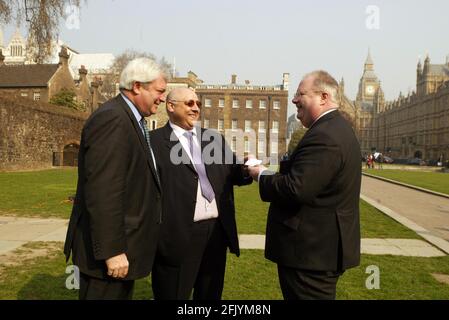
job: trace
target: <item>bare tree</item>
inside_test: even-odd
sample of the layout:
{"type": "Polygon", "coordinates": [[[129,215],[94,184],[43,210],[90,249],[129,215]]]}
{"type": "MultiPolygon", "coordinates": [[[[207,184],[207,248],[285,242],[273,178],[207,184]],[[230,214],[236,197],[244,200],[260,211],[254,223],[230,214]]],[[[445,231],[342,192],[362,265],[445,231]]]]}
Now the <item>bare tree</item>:
{"type": "MultiPolygon", "coordinates": [[[[111,74],[107,75],[103,80],[102,93],[109,98],[113,97],[117,92],[117,86],[119,82],[119,78],[121,73],[127,64],[132,60],[141,57],[145,57],[157,61],[157,58],[152,53],[135,51],[137,50],[128,49],[124,52],[116,57],[111,67],[111,74]]],[[[158,62],[169,77],[170,74],[171,65],[162,57],[158,62]]]]}
{"type": "Polygon", "coordinates": [[[30,56],[36,63],[42,63],[52,54],[52,44],[58,37],[60,19],[67,19],[67,14],[66,9],[70,6],[74,6],[80,8],[82,0],[0,0],[0,23],[8,24],[14,21],[19,26],[25,22],[28,30],[28,45],[30,56]]]}

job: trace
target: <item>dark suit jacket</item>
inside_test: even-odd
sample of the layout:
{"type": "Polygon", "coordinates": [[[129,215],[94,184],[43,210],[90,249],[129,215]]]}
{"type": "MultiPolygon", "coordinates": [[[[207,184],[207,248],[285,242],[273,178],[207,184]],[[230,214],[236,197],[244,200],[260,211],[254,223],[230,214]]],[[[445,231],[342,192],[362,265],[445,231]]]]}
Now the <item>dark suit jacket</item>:
{"type": "MultiPolygon", "coordinates": [[[[185,258],[186,250],[190,245],[197,194],[198,182],[198,176],[186,153],[182,153],[185,158],[184,163],[174,164],[170,158],[170,154],[183,150],[179,141],[174,133],[171,142],[170,137],[173,131],[168,122],[164,127],[151,132],[151,142],[155,152],[158,169],[160,174],[163,193],[163,211],[164,221],[161,227],[161,234],[158,249],[158,254],[166,264],[179,265],[185,258]]],[[[217,133],[211,141],[201,142],[202,149],[216,147],[221,155],[212,152],[213,156],[217,158],[217,163],[205,164],[207,174],[214,191],[219,214],[219,219],[226,233],[229,247],[231,252],[239,256],[239,248],[235,216],[233,185],[246,185],[252,182],[252,178],[243,176],[242,165],[236,164],[235,156],[226,145],[223,136],[217,133]],[[231,156],[227,165],[225,161],[225,147],[231,156]]]]}
{"type": "Polygon", "coordinates": [[[161,220],[161,191],[156,178],[154,165],[152,161],[149,149],[137,120],[121,95],[107,102],[91,115],[83,128],[79,153],[77,193],[69,225],[64,251],[68,260],[73,250],[73,263],[79,267],[81,272],[97,278],[107,278],[107,269],[104,260],[122,253],[126,254],[130,264],[127,280],[140,278],[149,274],[153,263],[161,220]]]}
{"type": "Polygon", "coordinates": [[[261,176],[259,184],[260,194],[263,201],[271,202],[268,215],[265,256],[269,259],[281,265],[307,270],[326,271],[339,271],[359,265],[360,259],[360,241],[359,200],[361,180],[361,153],[358,141],[350,125],[336,110],[319,119],[306,133],[287,161],[281,163],[281,173],[261,176]]]}

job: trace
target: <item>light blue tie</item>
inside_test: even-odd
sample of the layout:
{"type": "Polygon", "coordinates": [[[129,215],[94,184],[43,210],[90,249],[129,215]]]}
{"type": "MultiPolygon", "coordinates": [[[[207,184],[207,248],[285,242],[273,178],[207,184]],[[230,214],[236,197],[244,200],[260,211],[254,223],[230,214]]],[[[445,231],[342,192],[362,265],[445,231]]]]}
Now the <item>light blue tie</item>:
{"type": "Polygon", "coordinates": [[[200,148],[193,142],[193,132],[185,132],[184,135],[188,138],[190,152],[193,160],[193,164],[198,174],[199,178],[202,195],[211,203],[215,196],[213,189],[209,180],[206,173],[205,166],[202,160],[200,148]]]}

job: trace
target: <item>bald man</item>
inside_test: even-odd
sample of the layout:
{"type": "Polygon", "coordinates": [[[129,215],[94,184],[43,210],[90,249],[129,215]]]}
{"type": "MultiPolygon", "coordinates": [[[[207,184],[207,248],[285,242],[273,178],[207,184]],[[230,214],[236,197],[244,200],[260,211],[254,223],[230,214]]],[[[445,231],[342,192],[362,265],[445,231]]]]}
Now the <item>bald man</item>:
{"type": "Polygon", "coordinates": [[[168,94],[166,108],[170,121],[163,127],[151,132],[151,142],[155,150],[156,161],[161,179],[163,198],[162,202],[163,220],[152,276],[153,296],[158,300],[189,299],[193,290],[193,300],[220,300],[222,294],[225,270],[227,247],[234,254],[239,255],[239,248],[235,217],[233,185],[248,185],[253,181],[249,176],[245,176],[242,165],[236,163],[235,155],[228,149],[233,161],[225,161],[226,144],[223,137],[217,132],[209,132],[194,125],[199,122],[201,104],[195,92],[187,88],[175,88],[168,94]],[[206,152],[202,155],[204,147],[211,148],[218,152],[214,155],[214,162],[208,161],[206,152]],[[212,134],[214,139],[200,139],[212,134]]]}

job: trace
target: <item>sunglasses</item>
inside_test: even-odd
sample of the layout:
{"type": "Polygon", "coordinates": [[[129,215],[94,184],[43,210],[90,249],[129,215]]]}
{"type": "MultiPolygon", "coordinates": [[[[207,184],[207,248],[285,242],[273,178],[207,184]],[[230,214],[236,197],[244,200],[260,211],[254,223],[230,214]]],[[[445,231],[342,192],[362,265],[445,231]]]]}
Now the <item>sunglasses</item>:
{"type": "Polygon", "coordinates": [[[196,101],[194,100],[183,101],[175,100],[169,100],[172,102],[182,102],[186,105],[190,107],[192,107],[196,104],[200,109],[202,105],[202,102],[197,100],[196,101]]]}

